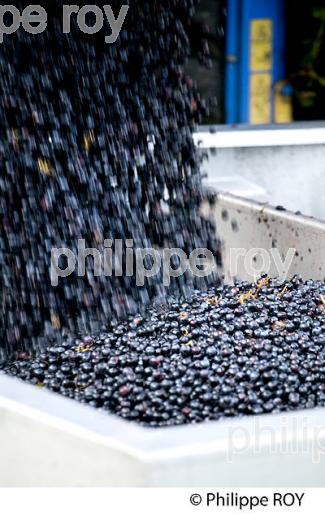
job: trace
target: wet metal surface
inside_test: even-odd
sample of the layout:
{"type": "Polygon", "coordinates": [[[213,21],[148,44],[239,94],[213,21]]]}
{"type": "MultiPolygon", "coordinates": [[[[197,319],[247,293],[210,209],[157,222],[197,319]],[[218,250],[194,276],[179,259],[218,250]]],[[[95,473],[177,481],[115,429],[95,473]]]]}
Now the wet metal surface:
{"type": "MultiPolygon", "coordinates": [[[[217,229],[222,241],[222,253],[224,268],[224,275],[226,283],[232,283],[234,279],[231,263],[232,250],[242,249],[248,252],[254,249],[261,249],[270,253],[271,267],[268,273],[272,276],[283,275],[278,272],[270,251],[276,249],[284,261],[291,248],[295,250],[287,277],[288,279],[298,273],[303,279],[325,279],[325,223],[315,219],[292,213],[281,208],[276,209],[267,205],[250,201],[225,194],[221,194],[217,197],[215,205],[211,210],[216,220],[217,229]]],[[[236,277],[241,280],[254,281],[254,277],[250,276],[245,268],[243,257],[238,259],[236,266],[236,277]]],[[[256,252],[256,269],[263,264],[257,251],[256,252]]]]}

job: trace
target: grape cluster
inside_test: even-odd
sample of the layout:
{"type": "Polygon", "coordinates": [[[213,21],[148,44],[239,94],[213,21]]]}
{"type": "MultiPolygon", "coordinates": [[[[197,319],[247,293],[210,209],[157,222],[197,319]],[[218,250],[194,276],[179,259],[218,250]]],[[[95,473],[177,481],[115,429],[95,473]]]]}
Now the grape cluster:
{"type": "Polygon", "coordinates": [[[40,387],[49,389],[101,410],[141,424],[154,427],[186,424],[237,416],[254,415],[312,408],[325,405],[325,282],[303,281],[297,277],[285,284],[264,277],[255,285],[239,282],[233,287],[216,288],[194,293],[192,298],[172,299],[166,308],[151,308],[146,316],[136,315],[97,335],[83,337],[73,342],[62,342],[58,345],[49,347],[36,357],[29,358],[22,354],[4,370],[8,373],[40,387]]]}
{"type": "MultiPolygon", "coordinates": [[[[198,160],[191,134],[206,106],[182,68],[190,52],[186,29],[194,12],[196,0],[147,0],[132,2],[118,41],[113,45],[105,44],[102,34],[89,36],[82,33],[74,21],[69,36],[62,33],[62,1],[54,0],[47,5],[48,27],[43,33],[33,36],[22,30],[5,37],[0,49],[0,172],[0,290],[1,294],[0,327],[1,346],[7,355],[20,348],[33,349],[42,335],[48,338],[65,329],[93,332],[113,318],[136,312],[156,299],[167,297],[159,275],[148,281],[143,288],[136,287],[134,278],[93,278],[91,264],[84,278],[72,275],[56,288],[50,285],[51,248],[67,247],[76,253],[78,239],[85,239],[88,247],[100,248],[105,239],[134,239],[134,247],[180,247],[187,253],[198,247],[206,247],[217,254],[219,246],[212,223],[202,219],[199,210],[203,195],[198,160]]],[[[185,295],[194,288],[195,281],[183,276],[170,289],[185,295]]],[[[119,12],[122,3],[115,0],[110,3],[115,14],[119,12]]],[[[28,2],[18,1],[14,5],[23,8],[28,2]]]]}

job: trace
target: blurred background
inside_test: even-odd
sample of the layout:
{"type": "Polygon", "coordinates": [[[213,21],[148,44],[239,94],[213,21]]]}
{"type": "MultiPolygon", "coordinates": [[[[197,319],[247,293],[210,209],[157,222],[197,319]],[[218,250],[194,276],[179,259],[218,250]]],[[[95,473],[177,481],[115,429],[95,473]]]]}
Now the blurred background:
{"type": "Polygon", "coordinates": [[[190,28],[192,56],[188,66],[188,73],[195,79],[202,94],[210,104],[210,113],[205,120],[205,124],[253,124],[290,123],[294,121],[325,120],[325,0],[262,0],[201,0],[194,20],[190,28]]]}
{"type": "Polygon", "coordinates": [[[189,29],[192,55],[186,71],[193,77],[208,108],[202,127],[195,136],[197,145],[203,152],[203,169],[208,185],[217,189],[307,214],[325,220],[325,124],[325,0],[316,0],[201,0],[196,16],[189,29]]]}

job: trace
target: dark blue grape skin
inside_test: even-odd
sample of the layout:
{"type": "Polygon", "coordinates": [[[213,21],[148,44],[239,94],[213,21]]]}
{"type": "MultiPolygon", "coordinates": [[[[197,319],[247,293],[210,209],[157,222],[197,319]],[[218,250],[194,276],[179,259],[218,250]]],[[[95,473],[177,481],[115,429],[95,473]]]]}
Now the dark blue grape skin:
{"type": "MultiPolygon", "coordinates": [[[[162,272],[139,288],[134,277],[101,277],[92,283],[93,266],[89,261],[84,278],[73,274],[56,287],[51,287],[50,264],[52,248],[68,247],[76,254],[78,238],[86,239],[87,247],[103,246],[104,239],[133,239],[135,248],[179,247],[189,254],[197,247],[208,248],[218,256],[220,249],[213,224],[199,216],[203,195],[199,160],[191,134],[205,112],[204,103],[183,68],[191,50],[185,31],[192,18],[197,0],[167,0],[161,5],[150,0],[131,4],[120,36],[114,45],[104,44],[104,31],[88,37],[73,22],[69,36],[62,33],[62,0],[54,0],[47,6],[49,23],[43,34],[30,35],[21,28],[13,35],[5,35],[0,54],[0,169],[0,295],[3,309],[0,314],[0,360],[22,350],[33,352],[53,339],[59,341],[64,333],[95,333],[112,320],[143,310],[155,300],[164,301],[169,294],[188,294],[196,284],[206,286],[207,281],[185,277],[173,280],[169,290],[162,284],[162,272]]],[[[121,1],[111,0],[114,13],[119,12],[121,1]]],[[[16,7],[24,6],[25,2],[17,0],[16,7]]]]}
{"type": "Polygon", "coordinates": [[[19,359],[5,368],[5,372],[30,383],[45,387],[93,407],[149,427],[160,427],[201,422],[225,418],[308,409],[325,405],[325,311],[322,298],[325,293],[325,282],[303,281],[296,277],[287,284],[286,302],[281,295],[282,287],[277,280],[271,280],[256,297],[254,306],[241,303],[241,296],[255,290],[257,286],[238,283],[233,287],[216,287],[206,292],[197,291],[190,299],[170,299],[167,306],[150,308],[145,317],[131,317],[89,339],[81,338],[63,346],[49,347],[36,357],[28,359],[19,359]],[[87,352],[80,351],[80,345],[91,345],[87,352]],[[233,331],[229,332],[229,318],[232,314],[233,331]],[[188,325],[184,336],[184,311],[188,325]],[[173,332],[168,340],[168,332],[172,326],[173,332]],[[129,335],[132,330],[132,341],[129,335]]]}

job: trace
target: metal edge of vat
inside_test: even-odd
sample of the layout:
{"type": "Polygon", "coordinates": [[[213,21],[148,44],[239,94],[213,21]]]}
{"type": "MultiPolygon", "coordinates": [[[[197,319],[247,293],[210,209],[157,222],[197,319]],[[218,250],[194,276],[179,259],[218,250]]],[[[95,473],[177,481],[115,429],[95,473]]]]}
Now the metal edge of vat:
{"type": "MultiPolygon", "coordinates": [[[[201,424],[158,429],[145,428],[97,411],[68,399],[0,374],[0,485],[71,486],[246,486],[321,486],[325,484],[325,408],[279,414],[268,414],[256,417],[232,418],[201,424]],[[27,465],[34,465],[32,472],[26,470],[27,465]]],[[[225,194],[219,194],[210,209],[211,215],[220,220],[220,214],[226,210],[230,217],[223,221],[226,227],[220,229],[223,241],[230,245],[229,235],[237,238],[240,233],[230,232],[227,226],[234,215],[244,215],[248,226],[259,224],[260,236],[265,237],[265,227],[270,220],[274,225],[274,232],[281,236],[278,225],[285,230],[288,224],[292,232],[296,228],[305,248],[309,245],[308,236],[322,248],[325,244],[325,224],[310,218],[295,215],[225,194]]],[[[251,240],[250,236],[243,236],[243,240],[251,240]]],[[[286,236],[284,247],[288,246],[286,236]]]]}
{"type": "Polygon", "coordinates": [[[310,279],[325,280],[325,222],[285,210],[284,208],[277,209],[270,206],[266,203],[259,203],[228,194],[221,193],[216,195],[213,204],[206,203],[202,213],[215,222],[218,235],[221,240],[222,247],[223,273],[226,283],[232,283],[235,278],[250,281],[254,280],[253,276],[248,276],[244,268],[243,262],[239,262],[238,269],[235,273],[230,273],[230,266],[234,267],[232,263],[231,255],[233,251],[241,249],[246,252],[261,249],[269,253],[271,262],[268,271],[271,276],[281,276],[286,274],[287,279],[295,275],[299,275],[305,280],[310,279]],[[274,250],[278,251],[282,259],[286,258],[289,250],[295,251],[288,272],[279,272],[272,254],[274,250]]]}
{"type": "Polygon", "coordinates": [[[198,126],[193,135],[194,143],[200,149],[205,149],[214,148],[218,149],[227,148],[252,148],[267,147],[288,146],[325,145],[325,121],[311,122],[293,123],[286,125],[265,125],[258,126],[241,124],[239,125],[226,125],[198,126]]]}
{"type": "Polygon", "coordinates": [[[152,430],[94,410],[67,399],[4,376],[0,376],[0,486],[84,486],[191,487],[219,486],[223,487],[310,486],[323,486],[325,482],[325,410],[321,409],[241,418],[231,418],[221,421],[152,430]],[[40,462],[41,468],[35,473],[24,474],[25,466],[31,466],[32,473],[40,462]],[[41,438],[41,447],[37,440],[41,438]],[[18,425],[19,431],[13,429],[18,425]]]}

